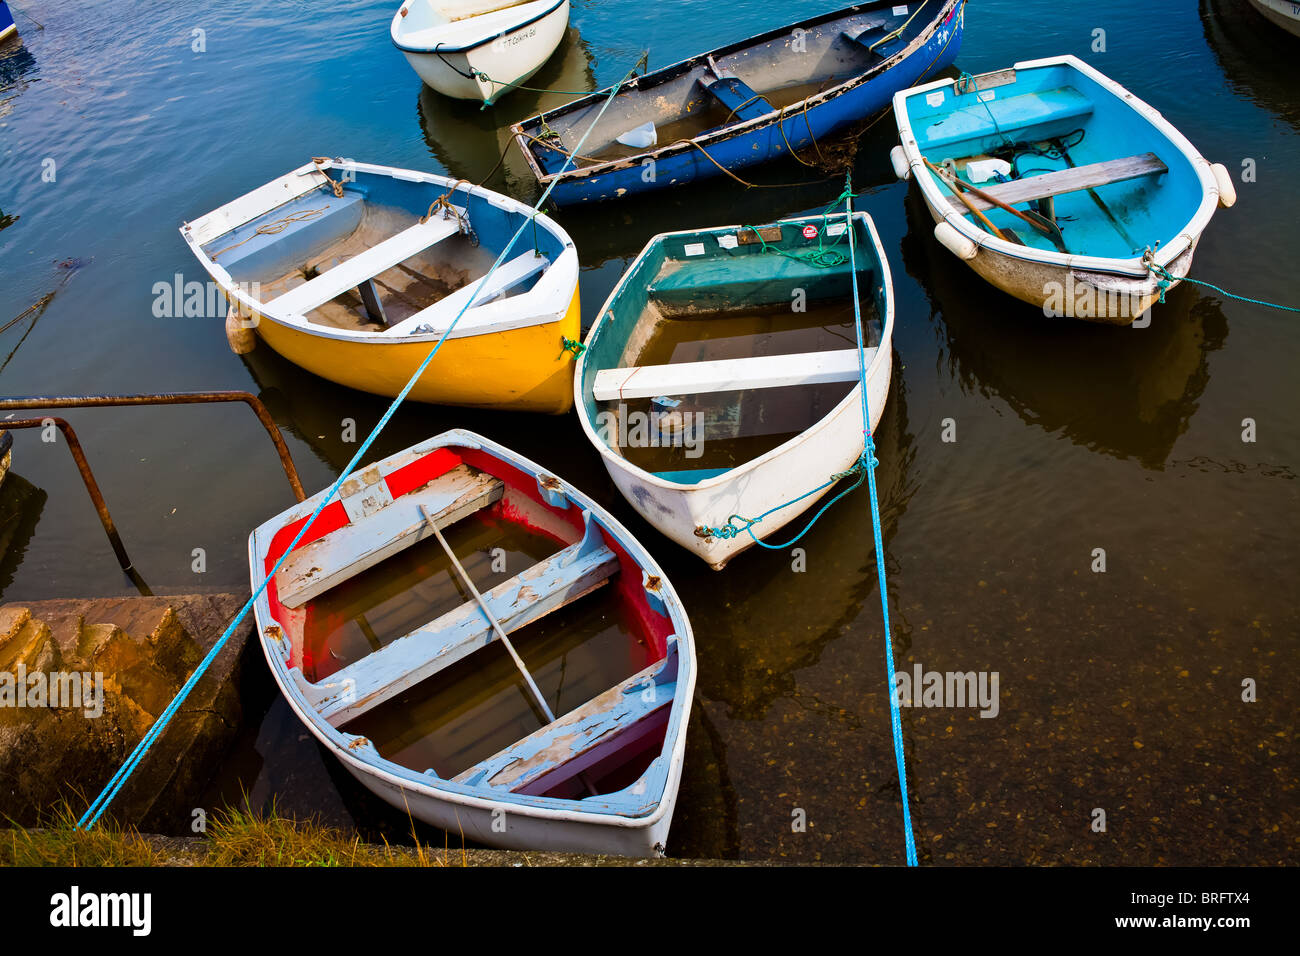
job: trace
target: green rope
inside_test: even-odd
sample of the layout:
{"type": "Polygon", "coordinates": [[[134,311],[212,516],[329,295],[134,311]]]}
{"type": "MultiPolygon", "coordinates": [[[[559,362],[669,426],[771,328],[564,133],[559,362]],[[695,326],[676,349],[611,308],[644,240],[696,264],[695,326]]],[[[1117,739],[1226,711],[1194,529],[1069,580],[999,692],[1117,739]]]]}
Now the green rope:
{"type": "Polygon", "coordinates": [[[1300,308],[1293,307],[1258,299],[1238,295],[1229,292],[1211,283],[1188,277],[1180,279],[1172,274],[1164,267],[1154,263],[1148,263],[1148,268],[1157,278],[1157,283],[1160,289],[1159,302],[1163,304],[1166,298],[1166,292],[1174,285],[1180,282],[1186,282],[1206,287],[1230,299],[1247,303],[1289,312],[1300,313],[1300,308]]]}
{"type": "Polygon", "coordinates": [[[723,526],[715,528],[704,526],[697,527],[694,532],[695,536],[703,538],[715,537],[724,540],[734,538],[747,531],[758,545],[771,550],[783,550],[792,546],[811,530],[821,516],[839,500],[858,488],[865,481],[867,467],[875,468],[879,463],[877,459],[865,451],[850,469],[833,474],[827,482],[800,496],[775,507],[753,519],[733,514],[723,526]],[[799,534],[783,544],[772,544],[757,537],[751,527],[774,513],[811,496],[819,494],[843,478],[855,475],[857,480],[825,504],[799,534]]]}
{"type": "MultiPolygon", "coordinates": [[[[542,88],[535,88],[519,84],[503,83],[495,80],[483,71],[476,68],[470,67],[470,76],[478,78],[494,86],[504,87],[502,93],[511,90],[522,90],[530,92],[578,97],[591,95],[594,91],[589,90],[577,91],[542,88]]],[[[648,60],[649,50],[643,52],[632,71],[634,76],[638,70],[648,70],[648,60]]],[[[479,110],[486,110],[490,104],[484,103],[479,110]]],[[[494,98],[494,102],[501,95],[497,94],[494,98]]]]}
{"type": "Polygon", "coordinates": [[[562,352],[569,352],[576,358],[580,357],[586,348],[582,343],[562,336],[562,352]]]}
{"type": "Polygon", "coordinates": [[[846,203],[859,195],[846,188],[838,197],[826,206],[821,216],[823,222],[816,249],[796,252],[769,246],[759,230],[755,226],[747,225],[741,227],[753,232],[761,244],[761,253],[772,253],[819,268],[833,268],[844,264],[849,261],[848,256],[834,247],[844,241],[853,223],[848,222],[845,232],[828,247],[824,241],[831,211],[842,203],[846,203]]]}

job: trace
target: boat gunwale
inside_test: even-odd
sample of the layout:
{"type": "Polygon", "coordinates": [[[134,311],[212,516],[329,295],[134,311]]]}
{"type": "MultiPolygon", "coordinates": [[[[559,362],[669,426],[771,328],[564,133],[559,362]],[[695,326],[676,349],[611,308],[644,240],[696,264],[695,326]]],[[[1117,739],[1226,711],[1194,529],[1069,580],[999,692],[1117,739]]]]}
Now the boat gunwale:
{"type": "MultiPolygon", "coordinates": [[[[489,44],[509,34],[529,26],[551,15],[561,6],[570,0],[556,0],[549,8],[522,21],[495,31],[481,39],[469,44],[456,47],[442,46],[440,41],[431,46],[417,47],[405,45],[398,41],[395,30],[401,17],[401,9],[394,15],[390,30],[390,40],[396,48],[404,53],[410,53],[427,55],[454,54],[465,54],[489,44]]],[[[489,11],[479,16],[487,16],[494,12],[505,12],[501,11],[489,11]]],[[[534,2],[543,3],[547,0],[535,0],[534,2]]],[[[458,21],[449,21],[448,26],[458,21]]],[[[521,7],[529,4],[520,4],[521,7]]]]}
{"type": "MultiPolygon", "coordinates": [[[[238,302],[247,315],[320,338],[340,340],[359,344],[400,346],[452,339],[511,332],[560,321],[568,310],[578,286],[580,268],[574,240],[553,218],[505,194],[447,176],[407,169],[335,158],[323,164],[308,163],[180,226],[182,236],[206,271],[228,296],[238,302]],[[510,318],[504,328],[500,319],[483,328],[457,326],[449,330],[392,336],[388,330],[372,331],[336,328],[313,323],[303,315],[300,322],[287,314],[268,311],[265,304],[249,296],[224,267],[212,260],[202,247],[226,234],[286,204],[328,184],[328,180],[307,175],[327,169],[348,170],[410,182],[425,183],[473,195],[506,212],[531,219],[564,245],[561,254],[545,268],[538,280],[538,286],[551,276],[555,295],[568,290],[563,301],[550,310],[518,310],[519,299],[537,292],[537,286],[522,295],[484,303],[464,310],[462,318],[474,310],[510,301],[524,318],[510,318]],[[287,197],[277,197],[275,203],[261,207],[239,222],[228,224],[226,229],[200,242],[194,237],[214,217],[253,195],[256,191],[280,181],[287,181],[294,175],[308,177],[311,185],[287,197]]],[[[484,276],[477,276],[469,285],[483,281],[484,276]]]]}
{"type": "MultiPolygon", "coordinates": [[[[288,636],[283,624],[271,614],[268,589],[264,588],[253,606],[259,642],[282,696],[308,730],[353,772],[426,797],[488,812],[505,804],[511,812],[536,819],[649,830],[675,807],[675,794],[669,793],[684,761],[689,716],[696,680],[694,639],[686,609],[670,580],[640,542],[599,503],[550,471],[487,438],[465,429],[452,429],[405,449],[427,454],[441,448],[480,450],[530,475],[555,477],[572,506],[587,510],[645,572],[659,578],[665,611],[673,627],[667,645],[677,644],[677,679],[662,745],[654,760],[667,759],[663,790],[655,796],[648,812],[637,814],[616,806],[578,808],[597,797],[578,800],[490,790],[484,785],[472,786],[418,772],[382,757],[371,743],[369,752],[353,750],[357,735],[348,735],[328,723],[307,700],[293,678],[286,659],[270,633],[272,625],[288,636]]],[[[249,566],[253,590],[261,583],[268,548],[277,530],[311,514],[326,492],[322,491],[256,527],[248,539],[249,566]]]]}
{"type": "MultiPolygon", "coordinates": [[[[948,13],[964,6],[967,0],[943,0],[943,5],[924,30],[910,43],[889,57],[838,85],[754,118],[708,130],[697,136],[629,156],[607,160],[597,164],[549,173],[542,169],[531,149],[525,127],[547,119],[589,107],[608,97],[611,87],[602,88],[583,97],[511,124],[510,130],[538,183],[544,187],[555,181],[575,181],[638,165],[649,159],[658,160],[688,151],[696,145],[706,146],[777,123],[782,125],[788,117],[805,113],[845,94],[853,89],[882,75],[919,51],[949,18],[948,13]]],[[[652,89],[716,58],[751,48],[805,28],[890,6],[892,0],[873,0],[815,16],[705,52],[632,79],[624,87],[632,86],[639,90],[652,89]],[[639,81],[651,78],[656,81],[643,86],[639,81]]]]}
{"type": "MultiPolygon", "coordinates": [[[[1124,258],[1081,255],[1028,247],[997,238],[968,220],[951,206],[921,162],[921,151],[914,134],[907,106],[908,101],[938,89],[955,88],[956,79],[943,79],[900,91],[894,98],[894,109],[901,145],[908,161],[908,167],[929,208],[979,247],[993,253],[1031,263],[1060,267],[1070,271],[1107,274],[1134,280],[1144,280],[1154,290],[1157,279],[1146,266],[1142,256],[1124,258]]],[[[1156,109],[1123,86],[1073,54],[1061,55],[1016,62],[1011,69],[1018,71],[1063,66],[1073,69],[1097,83],[1121,103],[1129,107],[1167,139],[1189,163],[1202,187],[1202,198],[1194,214],[1169,242],[1154,252],[1151,262],[1165,268],[1192,247],[1211,221],[1219,202],[1219,188],[1210,163],[1185,136],[1156,109]]],[[[974,79],[1006,72],[1004,68],[977,75],[974,79]]]]}
{"type": "MultiPolygon", "coordinates": [[[[616,452],[596,433],[589,420],[583,386],[584,367],[593,340],[615,300],[640,262],[663,240],[681,236],[714,235],[753,227],[737,225],[663,233],[653,237],[624,273],[598,312],[598,318],[589,331],[574,373],[575,402],[584,432],[603,458],[644,483],[661,489],[682,492],[709,490],[723,486],[766,466],[832,425],[848,403],[861,404],[863,382],[859,380],[840,402],[807,428],[761,455],[710,478],[694,483],[680,483],[667,480],[635,464],[616,452]]],[[[866,224],[876,259],[880,265],[885,304],[880,341],[863,377],[868,385],[878,376],[881,365],[892,366],[892,336],[894,324],[895,302],[891,272],[884,248],[871,216],[865,210],[855,210],[852,215],[866,224]]],[[[823,221],[823,215],[773,221],[767,225],[797,224],[823,221]]],[[[841,212],[829,218],[843,218],[841,212]]]]}

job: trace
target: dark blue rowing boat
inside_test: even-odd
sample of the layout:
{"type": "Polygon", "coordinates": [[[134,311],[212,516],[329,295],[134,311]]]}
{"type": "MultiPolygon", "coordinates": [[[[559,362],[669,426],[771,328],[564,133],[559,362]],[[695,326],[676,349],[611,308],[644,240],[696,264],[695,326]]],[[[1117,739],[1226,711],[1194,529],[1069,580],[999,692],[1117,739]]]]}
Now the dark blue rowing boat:
{"type": "Polygon", "coordinates": [[[924,0],[918,3],[869,2],[815,17],[695,57],[630,80],[618,92],[567,171],[564,165],[607,101],[610,90],[600,91],[512,126],[512,132],[542,186],[555,182],[552,198],[559,205],[598,201],[680,184],[748,166],[815,145],[828,134],[887,109],[894,94],[951,65],[961,46],[965,0],[924,0]]]}

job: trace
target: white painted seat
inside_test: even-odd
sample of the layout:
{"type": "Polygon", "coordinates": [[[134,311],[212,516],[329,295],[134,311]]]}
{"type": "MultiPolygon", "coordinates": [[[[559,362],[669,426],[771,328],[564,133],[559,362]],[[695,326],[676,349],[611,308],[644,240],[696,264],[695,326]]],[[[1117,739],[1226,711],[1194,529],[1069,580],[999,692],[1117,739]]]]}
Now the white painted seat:
{"type": "Polygon", "coordinates": [[[460,231],[457,219],[435,216],[427,221],[410,227],[266,303],[268,313],[284,315],[304,315],[336,297],[460,231]]]}
{"type": "Polygon", "coordinates": [[[397,336],[419,334],[440,334],[455,320],[467,303],[473,300],[471,308],[483,305],[497,298],[542,272],[549,266],[549,259],[530,250],[522,255],[503,263],[491,275],[485,284],[482,277],[473,280],[449,295],[388,329],[386,334],[397,336]]]}
{"type": "MultiPolygon", "coordinates": [[[[713,392],[856,381],[860,374],[859,352],[855,349],[661,365],[605,369],[595,375],[592,395],[598,401],[709,393],[713,392]]],[[[877,350],[865,349],[864,363],[869,367],[877,350]]]]}
{"type": "Polygon", "coordinates": [[[501,481],[461,464],[428,486],[393,499],[380,479],[349,494],[348,482],[341,499],[352,520],[348,525],[291,552],[275,575],[278,596],[283,606],[293,609],[432,534],[421,508],[433,516],[440,529],[500,499],[505,489],[501,481]]]}

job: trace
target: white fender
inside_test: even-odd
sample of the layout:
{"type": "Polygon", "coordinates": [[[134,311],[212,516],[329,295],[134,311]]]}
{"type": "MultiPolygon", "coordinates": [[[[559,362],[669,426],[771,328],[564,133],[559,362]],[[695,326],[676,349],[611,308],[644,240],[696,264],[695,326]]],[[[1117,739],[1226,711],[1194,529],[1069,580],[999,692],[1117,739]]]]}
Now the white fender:
{"type": "Polygon", "coordinates": [[[934,230],[935,237],[942,245],[959,258],[966,261],[972,260],[978,253],[978,245],[972,240],[964,235],[947,221],[941,221],[936,226],[934,230]]]}
{"type": "Polygon", "coordinates": [[[1235,204],[1237,197],[1234,183],[1230,173],[1224,165],[1216,163],[1210,166],[1219,190],[1219,205],[1223,208],[1230,208],[1235,204]]]}
{"type": "Polygon", "coordinates": [[[906,181],[910,179],[911,171],[906,154],[902,146],[898,145],[893,148],[890,153],[891,160],[896,177],[901,180],[906,181]]]}

